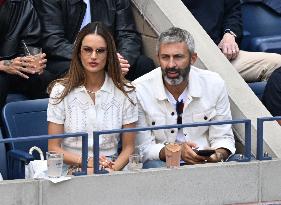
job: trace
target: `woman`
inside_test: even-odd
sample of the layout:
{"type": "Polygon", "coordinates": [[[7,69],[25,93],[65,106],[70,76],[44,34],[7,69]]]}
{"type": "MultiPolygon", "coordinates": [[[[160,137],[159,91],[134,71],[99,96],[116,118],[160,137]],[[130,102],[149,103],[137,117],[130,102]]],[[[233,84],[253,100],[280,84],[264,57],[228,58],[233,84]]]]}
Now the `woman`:
{"type": "Polygon", "coordinates": [[[10,0],[1,0],[0,3],[0,74],[0,113],[5,103],[7,95],[10,93],[22,93],[31,98],[38,98],[47,97],[46,90],[46,86],[44,86],[43,80],[45,73],[43,74],[46,62],[45,54],[41,54],[40,66],[35,69],[34,61],[32,57],[24,57],[23,42],[28,46],[40,46],[40,23],[31,0],[14,1],[10,0]]]}
{"type": "MultiPolygon", "coordinates": [[[[121,74],[121,70],[114,41],[108,30],[100,23],[97,22],[89,24],[82,29],[78,35],[75,43],[70,68],[66,76],[53,82],[49,88],[49,92],[51,89],[50,100],[48,107],[48,130],[49,134],[56,134],[83,131],[89,133],[89,146],[88,171],[93,168],[93,131],[98,130],[106,130],[124,128],[134,128],[138,117],[134,87],[125,81],[121,74]]],[[[121,170],[127,164],[129,156],[134,150],[135,133],[122,133],[122,150],[115,162],[106,163],[106,159],[113,158],[117,153],[119,138],[119,134],[102,135],[100,139],[100,153],[102,164],[112,171],[121,170]]],[[[62,152],[64,155],[64,163],[76,166],[81,166],[82,160],[81,156],[82,144],[82,138],[55,139],[49,140],[48,147],[50,151],[62,152]]]]}

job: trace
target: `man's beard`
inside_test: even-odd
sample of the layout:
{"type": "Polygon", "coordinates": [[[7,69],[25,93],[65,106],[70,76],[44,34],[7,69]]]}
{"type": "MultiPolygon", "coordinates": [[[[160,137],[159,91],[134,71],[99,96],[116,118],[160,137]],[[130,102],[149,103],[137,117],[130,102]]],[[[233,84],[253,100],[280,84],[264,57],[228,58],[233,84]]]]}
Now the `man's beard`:
{"type": "Polygon", "coordinates": [[[182,69],[174,67],[170,68],[161,68],[162,72],[162,74],[164,81],[170,85],[178,85],[185,81],[187,82],[189,73],[190,71],[190,63],[186,68],[182,69]],[[174,72],[172,73],[178,74],[178,76],[174,78],[167,77],[169,72],[174,72]]]}

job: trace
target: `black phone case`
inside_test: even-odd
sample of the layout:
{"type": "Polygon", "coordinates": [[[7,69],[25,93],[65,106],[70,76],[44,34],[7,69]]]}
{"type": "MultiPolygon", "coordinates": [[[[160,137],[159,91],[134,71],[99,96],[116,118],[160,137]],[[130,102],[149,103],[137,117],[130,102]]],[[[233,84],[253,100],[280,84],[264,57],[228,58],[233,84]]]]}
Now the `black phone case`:
{"type": "Polygon", "coordinates": [[[196,153],[201,156],[208,157],[215,153],[215,150],[198,150],[196,153]]]}

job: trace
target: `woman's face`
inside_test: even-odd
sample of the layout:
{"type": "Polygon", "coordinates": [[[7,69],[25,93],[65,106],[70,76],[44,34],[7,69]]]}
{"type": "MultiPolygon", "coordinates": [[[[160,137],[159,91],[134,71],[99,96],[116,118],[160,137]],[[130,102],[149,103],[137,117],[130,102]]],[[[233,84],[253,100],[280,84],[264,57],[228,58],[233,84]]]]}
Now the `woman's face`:
{"type": "Polygon", "coordinates": [[[106,66],[107,56],[107,46],[105,41],[103,37],[99,35],[95,34],[87,34],[82,41],[81,50],[81,56],[80,56],[82,64],[87,73],[95,73],[104,72],[105,64],[106,66]]]}

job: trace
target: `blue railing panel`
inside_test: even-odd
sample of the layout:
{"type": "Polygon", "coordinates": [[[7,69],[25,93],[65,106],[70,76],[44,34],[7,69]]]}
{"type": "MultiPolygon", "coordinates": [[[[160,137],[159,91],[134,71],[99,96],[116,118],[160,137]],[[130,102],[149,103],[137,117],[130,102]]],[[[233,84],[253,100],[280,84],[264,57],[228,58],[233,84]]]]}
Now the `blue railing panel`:
{"type": "Polygon", "coordinates": [[[263,148],[263,126],[265,121],[270,121],[281,120],[281,116],[278,116],[274,117],[263,117],[257,118],[257,159],[260,160],[270,160],[273,158],[269,156],[266,156],[269,154],[264,153],[263,148]]]}
{"type": "Polygon", "coordinates": [[[114,130],[94,131],[93,134],[94,138],[93,142],[94,154],[94,160],[93,164],[94,168],[94,172],[95,174],[99,174],[108,173],[107,171],[99,169],[99,136],[103,134],[108,134],[128,132],[146,131],[149,130],[167,129],[174,128],[192,127],[207,126],[213,125],[234,124],[245,124],[245,148],[244,157],[243,157],[237,161],[243,162],[250,161],[251,159],[251,120],[247,119],[242,119],[241,120],[237,120],[215,121],[203,122],[189,123],[183,124],[167,125],[150,127],[138,128],[115,129],[114,130]]]}
{"type": "Polygon", "coordinates": [[[7,143],[20,142],[33,141],[45,139],[67,138],[70,137],[82,137],[82,171],[80,172],[75,173],[75,175],[86,175],[87,173],[87,167],[88,149],[88,133],[82,132],[78,132],[76,133],[69,133],[54,135],[44,135],[32,136],[24,137],[10,138],[2,139],[1,138],[0,143],[7,143]]]}

